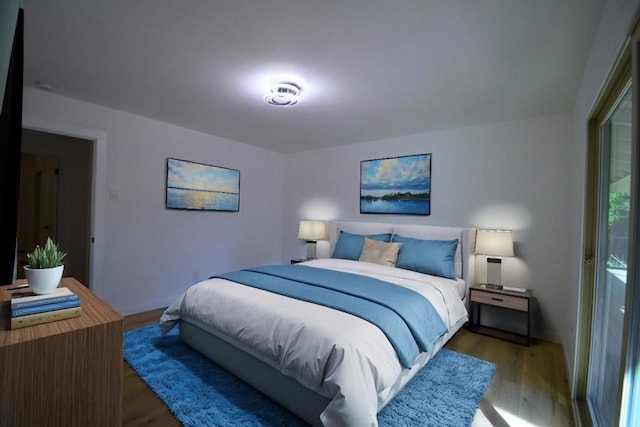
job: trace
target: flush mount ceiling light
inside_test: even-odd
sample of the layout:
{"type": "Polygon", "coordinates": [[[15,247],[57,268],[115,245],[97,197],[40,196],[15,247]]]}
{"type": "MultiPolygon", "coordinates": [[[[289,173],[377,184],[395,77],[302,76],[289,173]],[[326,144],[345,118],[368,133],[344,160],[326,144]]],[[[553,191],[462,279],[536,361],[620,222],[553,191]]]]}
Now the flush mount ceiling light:
{"type": "Polygon", "coordinates": [[[264,99],[267,104],[278,106],[292,106],[297,104],[299,95],[302,90],[297,85],[290,83],[278,83],[271,87],[270,92],[265,95],[264,99]]]}

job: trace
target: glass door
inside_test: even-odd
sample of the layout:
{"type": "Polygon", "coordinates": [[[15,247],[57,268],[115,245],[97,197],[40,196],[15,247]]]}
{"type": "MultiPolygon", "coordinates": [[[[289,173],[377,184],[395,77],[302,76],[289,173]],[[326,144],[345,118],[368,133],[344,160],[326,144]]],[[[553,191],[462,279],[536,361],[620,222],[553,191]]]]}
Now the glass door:
{"type": "Polygon", "coordinates": [[[617,422],[621,392],[621,369],[623,361],[623,333],[627,279],[629,228],[629,214],[631,191],[632,104],[631,87],[630,83],[625,87],[617,100],[600,125],[600,135],[599,202],[597,217],[597,236],[595,260],[595,281],[587,391],[587,400],[593,421],[599,426],[614,426],[617,422]]]}

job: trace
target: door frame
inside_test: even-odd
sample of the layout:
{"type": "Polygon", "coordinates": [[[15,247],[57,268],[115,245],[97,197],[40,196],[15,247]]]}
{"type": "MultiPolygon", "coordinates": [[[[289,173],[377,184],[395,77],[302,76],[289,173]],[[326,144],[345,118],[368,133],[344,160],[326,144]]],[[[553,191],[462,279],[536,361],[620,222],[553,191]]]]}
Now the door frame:
{"type": "Polygon", "coordinates": [[[106,186],[107,133],[96,130],[23,116],[22,121],[22,128],[84,139],[93,144],[92,190],[90,220],[91,243],[89,247],[89,283],[84,284],[100,296],[104,285],[102,282],[104,265],[105,235],[106,186]]]}
{"type": "Polygon", "coordinates": [[[640,409],[638,405],[640,401],[640,369],[638,365],[640,358],[640,308],[640,263],[638,259],[640,252],[640,186],[640,46],[640,23],[637,23],[631,37],[632,75],[635,83],[632,88],[632,113],[631,194],[637,196],[630,199],[630,208],[629,253],[627,290],[625,307],[635,307],[625,319],[622,337],[626,338],[623,344],[622,363],[625,380],[622,385],[621,400],[620,423],[637,423],[640,418],[640,409]]]}

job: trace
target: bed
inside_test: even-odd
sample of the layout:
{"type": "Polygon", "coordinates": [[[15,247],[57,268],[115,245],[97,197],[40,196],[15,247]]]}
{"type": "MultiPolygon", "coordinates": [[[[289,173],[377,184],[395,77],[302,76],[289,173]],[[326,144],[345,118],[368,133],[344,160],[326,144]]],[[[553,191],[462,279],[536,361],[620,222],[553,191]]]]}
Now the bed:
{"type": "MultiPolygon", "coordinates": [[[[466,304],[469,286],[473,284],[475,229],[469,228],[344,221],[329,223],[329,245],[318,253],[326,257],[282,268],[297,274],[329,277],[342,286],[342,277],[371,285],[372,292],[379,285],[389,286],[410,294],[416,293],[429,300],[436,314],[434,323],[443,323],[446,327],[425,345],[406,353],[388,333],[385,325],[373,324],[363,318],[333,308],[247,285],[231,273],[193,285],[165,311],[160,321],[161,332],[165,333],[179,322],[182,341],[276,401],[313,426],[377,425],[376,415],[467,321],[466,304]],[[399,246],[398,265],[406,266],[410,248],[425,248],[422,243],[454,242],[450,270],[443,277],[405,268],[352,259],[354,248],[345,244],[362,238],[367,235],[361,257],[372,247],[390,249],[389,243],[399,246]],[[371,240],[383,241],[382,245],[371,240]],[[406,250],[401,258],[403,246],[406,250]]],[[[266,273],[259,268],[246,274],[266,273]]],[[[274,271],[280,271],[280,266],[274,266],[274,271]]],[[[302,292],[294,285],[294,292],[302,292]]]]}

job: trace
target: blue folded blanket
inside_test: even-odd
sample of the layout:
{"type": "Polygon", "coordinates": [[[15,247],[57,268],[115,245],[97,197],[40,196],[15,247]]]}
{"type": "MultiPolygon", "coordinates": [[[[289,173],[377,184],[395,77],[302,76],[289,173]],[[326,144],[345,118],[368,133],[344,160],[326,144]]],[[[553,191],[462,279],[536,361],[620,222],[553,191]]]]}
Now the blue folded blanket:
{"type": "Polygon", "coordinates": [[[409,289],[384,281],[360,275],[300,265],[273,265],[242,270],[214,276],[238,283],[339,310],[359,317],[379,327],[387,337],[394,348],[403,366],[410,368],[421,351],[431,351],[436,340],[446,333],[448,329],[430,302],[420,294],[409,289]]]}

